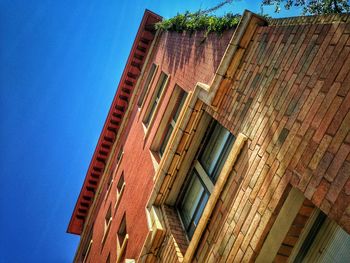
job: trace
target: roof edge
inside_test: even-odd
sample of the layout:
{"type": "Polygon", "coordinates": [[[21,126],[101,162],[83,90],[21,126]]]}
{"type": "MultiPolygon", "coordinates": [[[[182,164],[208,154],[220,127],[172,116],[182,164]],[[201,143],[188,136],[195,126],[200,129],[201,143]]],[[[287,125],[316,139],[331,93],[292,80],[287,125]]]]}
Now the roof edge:
{"type": "Polygon", "coordinates": [[[86,219],[89,213],[90,208],[94,200],[95,195],[114,144],[125,113],[129,105],[129,101],[133,93],[137,81],[140,76],[142,68],[155,35],[154,23],[161,21],[162,17],[149,10],[146,9],[143,16],[123,72],[101,133],[91,160],[78,198],[76,203],[67,229],[67,233],[80,235],[82,233],[86,219]]]}

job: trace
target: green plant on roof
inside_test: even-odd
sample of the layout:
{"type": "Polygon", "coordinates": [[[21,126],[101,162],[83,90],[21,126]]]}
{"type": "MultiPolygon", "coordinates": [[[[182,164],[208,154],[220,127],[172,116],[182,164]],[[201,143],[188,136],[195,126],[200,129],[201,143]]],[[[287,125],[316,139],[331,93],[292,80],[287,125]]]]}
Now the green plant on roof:
{"type": "Polygon", "coordinates": [[[214,15],[210,15],[199,11],[195,13],[186,12],[183,14],[178,14],[174,17],[169,19],[164,20],[156,24],[156,28],[164,31],[183,32],[187,32],[204,31],[208,34],[208,33],[213,32],[221,33],[236,26],[239,23],[240,15],[236,14],[228,13],[223,16],[219,17],[214,15]]]}
{"type": "Polygon", "coordinates": [[[165,31],[182,32],[186,32],[205,31],[207,35],[208,33],[213,32],[221,33],[228,29],[235,27],[239,23],[240,15],[236,14],[228,13],[222,16],[210,15],[210,14],[224,6],[224,5],[232,3],[233,0],[226,0],[211,8],[204,10],[200,10],[196,12],[192,13],[187,11],[183,14],[177,14],[174,18],[166,19],[156,24],[156,29],[165,31]]]}

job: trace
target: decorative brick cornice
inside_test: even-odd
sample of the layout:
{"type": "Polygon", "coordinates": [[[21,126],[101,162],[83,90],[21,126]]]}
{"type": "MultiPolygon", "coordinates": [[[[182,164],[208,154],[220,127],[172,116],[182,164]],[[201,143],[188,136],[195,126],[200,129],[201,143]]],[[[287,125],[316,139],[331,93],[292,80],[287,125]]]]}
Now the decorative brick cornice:
{"type": "Polygon", "coordinates": [[[81,190],[68,227],[67,232],[80,235],[82,232],[86,218],[89,214],[89,210],[93,202],[95,195],[113,146],[115,142],[122,121],[129,105],[129,101],[133,93],[136,84],[139,77],[148,52],[155,35],[154,24],[162,19],[161,17],[146,9],[143,17],[125,67],[114,98],[91,161],[81,190]]]}

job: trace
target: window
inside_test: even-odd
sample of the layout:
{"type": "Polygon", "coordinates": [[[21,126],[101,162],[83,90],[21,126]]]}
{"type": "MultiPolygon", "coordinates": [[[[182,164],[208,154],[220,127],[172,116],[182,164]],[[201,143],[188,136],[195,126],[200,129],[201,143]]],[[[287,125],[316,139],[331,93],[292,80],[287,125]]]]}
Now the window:
{"type": "Polygon", "coordinates": [[[292,255],[293,262],[350,262],[350,235],[347,233],[333,221],[328,218],[322,211],[318,210],[316,218],[311,222],[312,225],[305,238],[300,240],[301,246],[296,255],[294,259],[292,255]]]}
{"type": "Polygon", "coordinates": [[[111,189],[111,187],[113,183],[113,179],[112,174],[111,174],[108,179],[107,184],[107,189],[105,197],[107,201],[107,197],[111,189]]]}
{"type": "Polygon", "coordinates": [[[112,204],[110,204],[105,217],[104,224],[104,234],[102,240],[103,245],[105,241],[109,231],[111,224],[112,220],[111,205],[112,204]]]}
{"type": "Polygon", "coordinates": [[[192,166],[183,192],[180,196],[177,207],[181,218],[188,236],[191,239],[207,202],[226,159],[235,137],[227,130],[217,122],[213,122],[202,142],[198,155],[192,166]]]}
{"type": "Polygon", "coordinates": [[[116,193],[116,197],[115,210],[116,211],[121,198],[124,191],[125,186],[124,175],[124,171],[122,171],[120,178],[117,185],[116,193]]]}
{"type": "Polygon", "coordinates": [[[118,231],[118,238],[119,244],[122,244],[123,243],[126,236],[126,216],[125,213],[120,224],[118,231]]]}
{"type": "Polygon", "coordinates": [[[151,85],[152,82],[157,69],[157,65],[153,64],[152,64],[148,75],[145,83],[142,90],[141,89],[141,93],[139,97],[138,104],[137,102],[138,107],[141,107],[143,103],[145,96],[146,95],[150,85],[151,85]]]}
{"type": "Polygon", "coordinates": [[[119,226],[117,233],[117,243],[118,247],[117,252],[117,262],[121,262],[121,260],[124,254],[128,240],[127,228],[126,219],[126,214],[124,213],[123,217],[119,226]]]}
{"type": "Polygon", "coordinates": [[[152,119],[158,105],[161,99],[163,92],[164,88],[166,85],[168,81],[168,75],[163,72],[162,72],[157,83],[157,85],[154,93],[152,97],[149,105],[144,117],[143,122],[146,127],[148,127],[152,119]]]}
{"type": "Polygon", "coordinates": [[[164,153],[167,145],[169,141],[171,135],[175,127],[176,122],[178,118],[187,96],[187,93],[180,88],[181,87],[176,86],[175,89],[175,93],[178,88],[179,92],[176,103],[173,109],[163,136],[162,139],[159,149],[159,154],[161,157],[164,153]]]}
{"type": "Polygon", "coordinates": [[[106,263],[110,263],[110,253],[109,253],[106,260],[106,263]]]}
{"type": "Polygon", "coordinates": [[[121,160],[124,153],[123,147],[122,146],[118,153],[117,158],[117,164],[119,164],[120,160],[121,160]]]}
{"type": "Polygon", "coordinates": [[[350,235],[329,218],[310,201],[304,197],[303,193],[295,188],[288,189],[287,186],[286,193],[288,194],[272,226],[269,230],[267,235],[264,239],[264,243],[255,262],[350,262],[350,235]]]}

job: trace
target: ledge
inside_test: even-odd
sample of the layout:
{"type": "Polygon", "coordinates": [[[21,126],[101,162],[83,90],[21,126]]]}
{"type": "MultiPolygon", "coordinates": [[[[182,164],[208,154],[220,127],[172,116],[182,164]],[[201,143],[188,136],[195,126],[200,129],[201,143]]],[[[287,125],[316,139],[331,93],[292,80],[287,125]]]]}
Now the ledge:
{"type": "Polygon", "coordinates": [[[126,234],[122,244],[121,243],[120,249],[117,253],[117,261],[116,261],[117,263],[121,262],[122,257],[125,251],[126,247],[127,244],[129,239],[129,235],[127,234],[126,234]]]}

